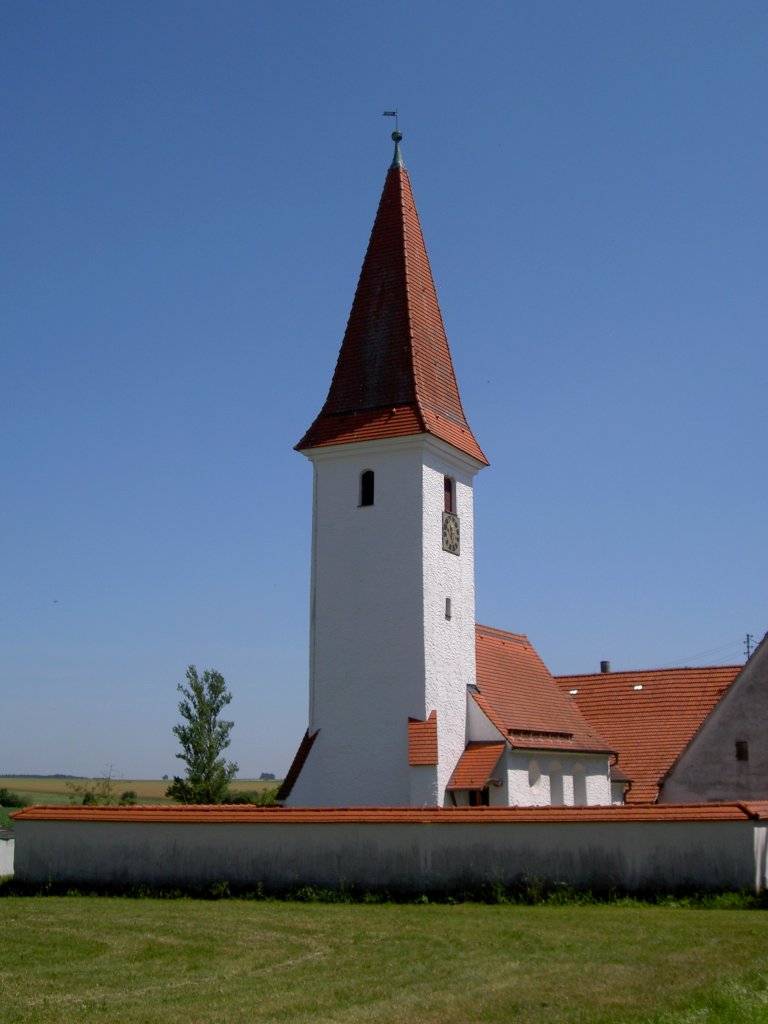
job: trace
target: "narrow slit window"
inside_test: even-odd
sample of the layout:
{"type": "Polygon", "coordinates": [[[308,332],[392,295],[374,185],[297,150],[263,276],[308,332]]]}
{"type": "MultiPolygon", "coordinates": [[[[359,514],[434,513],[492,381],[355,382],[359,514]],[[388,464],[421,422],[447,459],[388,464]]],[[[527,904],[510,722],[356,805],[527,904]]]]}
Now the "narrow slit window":
{"type": "Polygon", "coordinates": [[[455,493],[455,482],[451,477],[445,476],[444,479],[444,509],[446,512],[455,514],[456,510],[455,493]]]}
{"type": "Polygon", "coordinates": [[[749,761],[749,756],[748,741],[744,740],[735,741],[735,747],[736,759],[739,761],[749,761]]]}
{"type": "Polygon", "coordinates": [[[445,601],[445,616],[446,620],[450,620],[452,616],[451,598],[446,596],[445,601]]]}
{"type": "Polygon", "coordinates": [[[360,481],[360,506],[372,506],[374,503],[374,472],[370,470],[366,470],[361,474],[360,481]]]}

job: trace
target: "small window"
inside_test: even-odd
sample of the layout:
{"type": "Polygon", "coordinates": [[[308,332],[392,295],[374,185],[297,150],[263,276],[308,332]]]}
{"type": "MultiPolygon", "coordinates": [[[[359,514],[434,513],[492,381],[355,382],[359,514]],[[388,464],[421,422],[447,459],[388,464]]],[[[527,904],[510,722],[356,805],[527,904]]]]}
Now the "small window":
{"type": "Polygon", "coordinates": [[[445,616],[446,620],[450,620],[452,616],[451,598],[446,596],[445,601],[445,616]]]}
{"type": "Polygon", "coordinates": [[[372,506],[374,503],[374,472],[370,470],[366,470],[361,474],[360,481],[360,506],[372,506]]]}
{"type": "Polygon", "coordinates": [[[748,761],[749,759],[748,741],[740,740],[735,742],[735,747],[736,759],[739,761],[748,761]]]}
{"type": "Polygon", "coordinates": [[[455,487],[455,481],[451,478],[445,475],[444,480],[444,510],[449,513],[456,514],[455,487]]]}

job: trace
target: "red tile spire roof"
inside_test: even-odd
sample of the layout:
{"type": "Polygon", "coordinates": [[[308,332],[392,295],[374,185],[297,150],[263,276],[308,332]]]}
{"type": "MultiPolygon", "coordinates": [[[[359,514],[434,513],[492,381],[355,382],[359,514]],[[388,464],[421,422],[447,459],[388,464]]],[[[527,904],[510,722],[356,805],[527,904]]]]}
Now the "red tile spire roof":
{"type": "Polygon", "coordinates": [[[433,435],[487,466],[487,461],[468,424],[462,406],[432,274],[408,176],[400,155],[400,134],[395,131],[395,157],[387,175],[330,390],[321,411],[296,448],[302,450],[356,441],[375,440],[425,433],[433,435]]]}

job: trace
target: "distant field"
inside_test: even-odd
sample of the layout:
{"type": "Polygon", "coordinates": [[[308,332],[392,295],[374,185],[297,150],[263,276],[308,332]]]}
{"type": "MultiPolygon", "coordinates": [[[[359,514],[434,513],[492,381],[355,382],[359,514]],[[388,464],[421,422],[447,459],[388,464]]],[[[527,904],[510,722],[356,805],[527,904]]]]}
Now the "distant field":
{"type": "MultiPolygon", "coordinates": [[[[0,788],[5,788],[20,794],[36,804],[68,804],[70,800],[70,789],[67,784],[94,783],[95,779],[72,779],[33,777],[0,777],[0,788]]],[[[134,791],[137,795],[137,803],[163,804],[172,802],[164,795],[170,780],[158,780],[113,778],[114,792],[118,798],[124,791],[134,791]]],[[[265,782],[258,780],[238,779],[231,784],[231,788],[236,791],[260,791],[277,786],[279,782],[265,782]]]]}

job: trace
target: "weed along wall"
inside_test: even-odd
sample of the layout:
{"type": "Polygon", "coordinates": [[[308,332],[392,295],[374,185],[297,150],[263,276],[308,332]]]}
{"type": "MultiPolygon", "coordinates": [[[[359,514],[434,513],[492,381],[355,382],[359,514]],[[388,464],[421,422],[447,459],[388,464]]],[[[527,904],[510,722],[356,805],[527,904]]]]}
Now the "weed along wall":
{"type": "Polygon", "coordinates": [[[447,891],[493,883],[513,884],[528,881],[595,889],[617,888],[624,891],[694,889],[765,889],[767,881],[768,802],[679,806],[521,809],[331,809],[235,807],[148,807],[144,808],[36,807],[16,813],[15,877],[21,882],[113,885],[202,886],[225,881],[234,886],[282,889],[305,885],[408,892],[447,891]]]}

